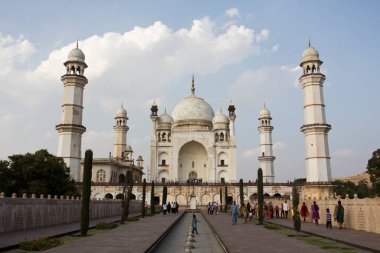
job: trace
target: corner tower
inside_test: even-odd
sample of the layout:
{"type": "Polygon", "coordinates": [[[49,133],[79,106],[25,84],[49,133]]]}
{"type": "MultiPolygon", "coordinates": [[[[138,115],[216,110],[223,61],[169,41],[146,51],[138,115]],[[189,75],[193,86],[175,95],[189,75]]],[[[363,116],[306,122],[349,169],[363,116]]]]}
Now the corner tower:
{"type": "Polygon", "coordinates": [[[258,129],[260,136],[260,154],[258,158],[259,162],[259,166],[263,172],[263,183],[274,183],[274,163],[275,157],[273,156],[272,143],[272,134],[273,126],[271,126],[271,120],[270,111],[264,107],[260,112],[259,121],[260,121],[260,125],[258,129]]]}
{"type": "Polygon", "coordinates": [[[116,159],[125,159],[126,157],[127,137],[127,130],[128,132],[129,128],[127,125],[127,119],[128,121],[127,112],[124,108],[122,104],[120,108],[117,112],[115,118],[115,126],[113,127],[115,136],[114,143],[114,148],[113,157],[116,159]]]}
{"type": "Polygon", "coordinates": [[[87,130],[82,124],[83,98],[83,91],[85,86],[88,82],[87,78],[84,75],[84,71],[87,66],[84,53],[79,49],[78,46],[69,52],[68,59],[64,64],[66,68],[66,74],[61,77],[64,87],[64,94],[61,115],[61,123],[55,127],[59,134],[58,156],[63,158],[68,167],[70,167],[70,176],[76,181],[80,180],[81,145],[81,136],[87,130]]]}
{"type": "Polygon", "coordinates": [[[304,97],[304,124],[300,129],[304,133],[305,141],[306,177],[307,182],[331,182],[331,172],[328,139],[328,133],[332,126],[326,123],[325,108],[323,93],[323,84],[325,80],[325,75],[320,72],[320,67],[323,62],[320,60],[318,51],[310,45],[310,40],[309,45],[304,51],[302,55],[302,60],[300,66],[303,71],[303,75],[298,79],[303,89],[304,97]]]}

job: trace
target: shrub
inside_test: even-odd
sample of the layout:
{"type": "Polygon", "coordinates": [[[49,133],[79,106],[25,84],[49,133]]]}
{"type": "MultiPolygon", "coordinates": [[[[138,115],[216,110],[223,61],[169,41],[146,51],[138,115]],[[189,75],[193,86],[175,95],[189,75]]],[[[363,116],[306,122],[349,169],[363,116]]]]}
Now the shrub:
{"type": "Polygon", "coordinates": [[[139,219],[139,217],[130,217],[126,220],[131,222],[135,221],[138,221],[139,219]]]}
{"type": "Polygon", "coordinates": [[[99,230],[106,230],[113,229],[119,226],[116,223],[110,222],[109,223],[105,222],[100,222],[98,223],[97,223],[95,228],[99,230]]]}
{"type": "Polygon", "coordinates": [[[264,200],[263,189],[263,173],[261,168],[259,168],[258,171],[257,185],[258,203],[258,220],[260,225],[264,224],[263,223],[264,218],[263,211],[264,200]]]}
{"type": "Polygon", "coordinates": [[[36,240],[26,241],[20,242],[19,247],[20,249],[30,251],[41,251],[45,250],[58,246],[62,244],[62,241],[56,238],[49,238],[45,236],[35,239],[36,240]]]}
{"type": "Polygon", "coordinates": [[[301,218],[299,214],[300,213],[296,213],[294,219],[294,229],[298,232],[300,232],[301,224],[301,218]]]}
{"type": "Polygon", "coordinates": [[[85,155],[84,165],[83,176],[82,197],[81,208],[81,215],[80,228],[81,234],[82,236],[86,236],[89,228],[89,208],[90,202],[91,188],[92,166],[93,158],[93,154],[91,150],[86,150],[85,155]]]}

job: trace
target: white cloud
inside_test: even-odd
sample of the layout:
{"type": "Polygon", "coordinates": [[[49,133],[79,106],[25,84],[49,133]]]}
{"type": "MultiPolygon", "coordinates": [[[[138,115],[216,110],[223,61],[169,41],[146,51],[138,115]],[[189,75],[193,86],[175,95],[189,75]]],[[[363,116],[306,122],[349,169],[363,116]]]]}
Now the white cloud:
{"type": "Polygon", "coordinates": [[[274,151],[278,151],[284,149],[286,146],[286,144],[282,142],[275,142],[273,145],[273,149],[274,151]]]}
{"type": "Polygon", "coordinates": [[[231,18],[238,17],[240,16],[240,13],[238,9],[236,8],[231,8],[225,11],[225,15],[231,18]]]}
{"type": "Polygon", "coordinates": [[[242,154],[243,157],[246,158],[250,158],[255,157],[257,158],[260,151],[261,150],[257,147],[258,148],[252,148],[245,150],[242,154]]]}
{"type": "Polygon", "coordinates": [[[272,52],[277,52],[279,49],[279,44],[277,44],[272,47],[272,52]]]}
{"type": "Polygon", "coordinates": [[[257,35],[256,36],[256,40],[257,42],[261,42],[266,41],[269,37],[269,30],[265,29],[264,30],[260,30],[262,31],[257,35]]]}

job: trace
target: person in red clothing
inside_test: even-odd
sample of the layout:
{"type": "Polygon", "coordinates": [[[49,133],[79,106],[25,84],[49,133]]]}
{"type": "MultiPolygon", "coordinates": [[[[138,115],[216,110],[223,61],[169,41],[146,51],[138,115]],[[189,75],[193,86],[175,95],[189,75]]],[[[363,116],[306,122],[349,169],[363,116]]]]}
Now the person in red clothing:
{"type": "Polygon", "coordinates": [[[308,208],[307,207],[305,203],[304,201],[301,207],[301,214],[300,212],[302,219],[303,217],[303,221],[306,222],[306,218],[309,214],[308,208]]]}

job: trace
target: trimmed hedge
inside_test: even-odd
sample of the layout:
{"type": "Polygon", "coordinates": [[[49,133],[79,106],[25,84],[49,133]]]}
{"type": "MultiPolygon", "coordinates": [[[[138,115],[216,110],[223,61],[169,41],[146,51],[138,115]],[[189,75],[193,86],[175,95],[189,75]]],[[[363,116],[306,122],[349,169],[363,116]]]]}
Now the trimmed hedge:
{"type": "Polygon", "coordinates": [[[55,238],[49,238],[45,236],[33,240],[20,242],[19,247],[20,249],[30,251],[43,251],[51,248],[56,247],[64,243],[59,239],[55,238]]]}

